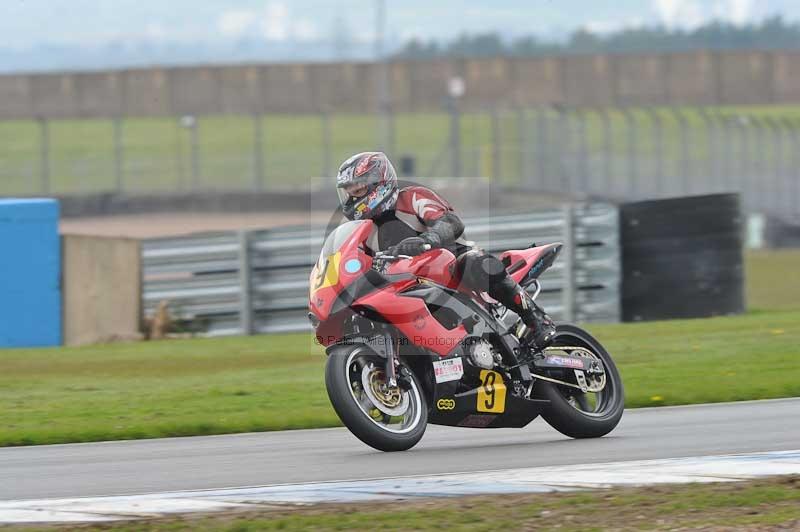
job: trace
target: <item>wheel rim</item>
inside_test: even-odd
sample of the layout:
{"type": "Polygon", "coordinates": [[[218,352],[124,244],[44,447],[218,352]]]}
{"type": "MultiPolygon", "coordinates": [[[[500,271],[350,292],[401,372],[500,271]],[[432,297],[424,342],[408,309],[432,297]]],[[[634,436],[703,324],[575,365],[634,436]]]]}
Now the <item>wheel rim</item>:
{"type": "MultiPolygon", "coordinates": [[[[555,385],[558,391],[570,405],[584,415],[592,417],[604,417],[614,412],[618,402],[619,393],[618,384],[613,376],[609,371],[606,359],[594,346],[577,335],[567,334],[559,334],[553,343],[553,347],[566,346],[579,347],[589,352],[585,353],[581,350],[575,350],[574,354],[580,356],[601,361],[604,369],[602,376],[595,377],[605,383],[600,391],[592,392],[584,392],[578,389],[561,385],[555,385]]],[[[569,378],[564,380],[577,382],[574,372],[568,374],[569,378]]]]}
{"type": "Polygon", "coordinates": [[[348,357],[345,369],[345,375],[351,397],[362,414],[374,424],[383,430],[397,434],[404,434],[412,431],[419,425],[421,418],[422,400],[415,381],[410,378],[410,390],[404,390],[398,387],[392,389],[387,386],[383,369],[385,360],[364,349],[356,349],[348,357]]]}

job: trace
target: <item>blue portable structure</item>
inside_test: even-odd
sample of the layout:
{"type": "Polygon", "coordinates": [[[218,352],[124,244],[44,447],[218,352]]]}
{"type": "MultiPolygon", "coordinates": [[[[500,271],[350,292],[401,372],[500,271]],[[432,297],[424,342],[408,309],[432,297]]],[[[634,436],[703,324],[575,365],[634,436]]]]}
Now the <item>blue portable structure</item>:
{"type": "Polygon", "coordinates": [[[31,347],[60,345],[62,341],[61,294],[61,254],[58,227],[59,203],[52,199],[22,199],[6,198],[0,200],[0,347],[31,347]]]}

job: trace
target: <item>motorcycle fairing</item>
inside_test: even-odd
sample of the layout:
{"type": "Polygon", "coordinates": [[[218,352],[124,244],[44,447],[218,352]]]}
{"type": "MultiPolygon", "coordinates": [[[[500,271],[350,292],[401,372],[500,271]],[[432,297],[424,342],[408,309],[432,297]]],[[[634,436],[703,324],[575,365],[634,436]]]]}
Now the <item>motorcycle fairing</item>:
{"type": "Polygon", "coordinates": [[[426,279],[448,288],[455,288],[461,283],[457,273],[455,256],[449,251],[445,249],[435,249],[427,252],[412,259],[391,264],[388,271],[391,273],[402,271],[409,271],[419,278],[426,279]]]}
{"type": "Polygon", "coordinates": [[[411,284],[416,284],[416,278],[410,274],[383,275],[374,270],[370,269],[348,286],[342,289],[337,296],[330,310],[331,314],[334,314],[348,308],[352,307],[358,300],[374,291],[384,288],[392,283],[404,281],[409,281],[404,286],[411,284]]]}
{"type": "MultiPolygon", "coordinates": [[[[401,293],[401,297],[412,297],[422,299],[430,309],[431,307],[450,310],[458,319],[458,324],[463,325],[467,332],[479,336],[491,329],[499,334],[503,333],[498,323],[486,312],[470,300],[462,300],[456,292],[430,282],[423,281],[416,286],[411,287],[401,293]]],[[[434,319],[442,320],[432,312],[434,319]]]]}
{"type": "Polygon", "coordinates": [[[506,267],[508,273],[515,281],[521,284],[537,279],[545,271],[550,268],[563,248],[563,244],[559,243],[555,243],[521,250],[510,250],[501,254],[500,258],[506,267]]]}
{"type": "Polygon", "coordinates": [[[327,320],[330,315],[335,313],[333,308],[341,292],[352,284],[361,283],[359,289],[368,288],[376,288],[384,284],[382,280],[368,273],[372,270],[372,258],[368,256],[362,247],[353,244],[363,242],[369,235],[373,226],[373,221],[352,221],[339,227],[329,236],[311,273],[309,280],[309,310],[321,321],[327,320]],[[352,267],[357,263],[358,269],[352,267]],[[369,277],[364,282],[363,277],[369,277]]]}
{"type": "Polygon", "coordinates": [[[459,346],[468,333],[462,323],[451,329],[446,328],[434,317],[423,299],[412,297],[398,297],[398,286],[390,285],[385,288],[366,294],[354,302],[354,306],[370,308],[376,312],[380,308],[380,315],[389,323],[398,330],[413,344],[441,356],[446,356],[459,346]]]}
{"type": "Polygon", "coordinates": [[[520,428],[529,424],[549,405],[550,401],[537,399],[525,399],[514,395],[511,391],[513,384],[504,378],[503,373],[474,367],[463,357],[464,374],[460,380],[436,384],[434,396],[428,418],[429,423],[440,425],[474,428],[520,428]]]}

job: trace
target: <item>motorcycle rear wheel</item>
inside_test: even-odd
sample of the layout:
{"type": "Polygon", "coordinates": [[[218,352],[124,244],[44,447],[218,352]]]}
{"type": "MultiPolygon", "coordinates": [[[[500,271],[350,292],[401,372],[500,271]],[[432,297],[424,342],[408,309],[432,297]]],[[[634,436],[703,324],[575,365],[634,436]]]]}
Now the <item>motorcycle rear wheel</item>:
{"type": "Polygon", "coordinates": [[[552,346],[571,346],[585,348],[601,361],[605,370],[605,386],[602,391],[591,397],[577,389],[545,381],[536,382],[534,389],[535,397],[550,400],[550,406],[541,414],[545,421],[562,434],[574,438],[592,438],[601,437],[612,431],[618,424],[624,412],[624,387],[619,373],[610,355],[597,340],[587,332],[573,325],[559,325],[552,346]]]}
{"type": "Polygon", "coordinates": [[[385,360],[366,345],[344,345],[333,348],[328,356],[325,374],[326,387],[330,401],[341,421],[359,440],[376,449],[387,452],[402,451],[412,448],[423,436],[427,426],[428,408],[422,388],[413,372],[407,371],[409,390],[386,388],[384,370],[385,360]]]}

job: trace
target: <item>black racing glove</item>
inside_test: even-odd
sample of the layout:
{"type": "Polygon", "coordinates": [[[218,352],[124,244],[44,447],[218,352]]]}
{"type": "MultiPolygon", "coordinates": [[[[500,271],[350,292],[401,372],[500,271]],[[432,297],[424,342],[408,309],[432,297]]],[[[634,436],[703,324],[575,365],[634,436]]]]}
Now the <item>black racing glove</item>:
{"type": "Polygon", "coordinates": [[[431,248],[430,244],[426,242],[426,240],[418,236],[406,238],[396,245],[390,248],[389,254],[394,255],[401,255],[416,256],[421,254],[431,248]]]}
{"type": "Polygon", "coordinates": [[[442,248],[447,248],[453,251],[453,247],[457,239],[463,234],[464,226],[460,219],[454,213],[449,212],[438,219],[431,225],[427,231],[419,235],[424,240],[431,246],[431,249],[442,248]]]}

